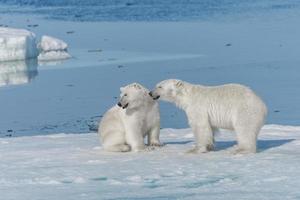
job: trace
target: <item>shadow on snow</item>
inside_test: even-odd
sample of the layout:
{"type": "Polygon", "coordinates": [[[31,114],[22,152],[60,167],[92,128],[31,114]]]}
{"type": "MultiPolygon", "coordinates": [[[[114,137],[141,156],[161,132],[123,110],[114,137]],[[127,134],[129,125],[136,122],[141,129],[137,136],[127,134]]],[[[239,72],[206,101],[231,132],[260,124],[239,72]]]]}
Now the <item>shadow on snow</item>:
{"type": "MultiPolygon", "coordinates": [[[[291,142],[295,140],[296,139],[280,139],[276,140],[258,140],[257,143],[258,151],[261,152],[270,149],[278,147],[291,142]]],[[[236,141],[216,141],[215,143],[216,151],[223,150],[224,150],[237,144],[236,141]]],[[[163,144],[170,145],[183,145],[195,142],[192,140],[187,140],[185,141],[172,141],[166,142],[163,144]]]]}

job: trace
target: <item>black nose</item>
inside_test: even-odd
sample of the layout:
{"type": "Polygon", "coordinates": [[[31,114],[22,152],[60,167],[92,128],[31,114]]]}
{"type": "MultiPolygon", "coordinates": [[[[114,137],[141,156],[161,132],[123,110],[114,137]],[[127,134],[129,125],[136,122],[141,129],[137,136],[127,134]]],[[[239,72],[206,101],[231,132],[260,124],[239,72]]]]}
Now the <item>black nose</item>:
{"type": "Polygon", "coordinates": [[[160,95],[157,96],[152,98],[155,100],[159,99],[160,97],[160,95]]]}
{"type": "Polygon", "coordinates": [[[152,97],[153,97],[153,95],[152,91],[148,93],[150,94],[149,95],[152,97]]]}
{"type": "Polygon", "coordinates": [[[122,107],[122,105],[119,101],[117,105],[120,107],[122,107]]]}

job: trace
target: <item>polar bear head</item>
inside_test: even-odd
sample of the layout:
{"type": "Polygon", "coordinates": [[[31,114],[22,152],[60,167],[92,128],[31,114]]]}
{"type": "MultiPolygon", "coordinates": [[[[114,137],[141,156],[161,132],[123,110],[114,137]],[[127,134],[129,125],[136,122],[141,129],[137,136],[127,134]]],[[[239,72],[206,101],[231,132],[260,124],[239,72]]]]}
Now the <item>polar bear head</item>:
{"type": "Polygon", "coordinates": [[[117,105],[120,107],[122,107],[124,109],[131,109],[139,107],[143,105],[153,99],[149,96],[149,90],[144,87],[138,83],[133,83],[126,86],[120,88],[121,93],[120,95],[120,99],[117,105]]]}
{"type": "Polygon", "coordinates": [[[174,101],[182,92],[184,84],[184,82],[180,80],[174,79],[167,79],[169,80],[165,80],[157,84],[154,90],[149,93],[150,96],[155,100],[159,99],[160,98],[163,100],[171,102],[175,102],[174,101]]]}

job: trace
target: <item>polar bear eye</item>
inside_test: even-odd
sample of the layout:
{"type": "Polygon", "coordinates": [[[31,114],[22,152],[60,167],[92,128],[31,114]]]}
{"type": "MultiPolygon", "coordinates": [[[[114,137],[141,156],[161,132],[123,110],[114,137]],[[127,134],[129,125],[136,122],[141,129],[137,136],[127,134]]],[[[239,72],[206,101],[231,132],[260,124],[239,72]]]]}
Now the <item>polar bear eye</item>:
{"type": "Polygon", "coordinates": [[[126,94],[124,94],[124,96],[129,96],[126,94]]]}
{"type": "Polygon", "coordinates": [[[162,86],[158,86],[159,89],[162,89],[162,86]]]}

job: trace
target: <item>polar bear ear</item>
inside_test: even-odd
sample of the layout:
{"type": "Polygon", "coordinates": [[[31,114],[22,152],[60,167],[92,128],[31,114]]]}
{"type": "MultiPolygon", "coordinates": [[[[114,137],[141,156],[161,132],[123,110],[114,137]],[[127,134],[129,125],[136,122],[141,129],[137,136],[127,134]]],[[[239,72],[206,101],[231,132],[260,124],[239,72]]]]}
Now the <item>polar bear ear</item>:
{"type": "Polygon", "coordinates": [[[133,84],[134,88],[138,89],[142,89],[140,85],[136,83],[133,84]]]}
{"type": "Polygon", "coordinates": [[[123,92],[125,88],[124,87],[120,87],[120,92],[123,92]]]}
{"type": "Polygon", "coordinates": [[[179,88],[183,86],[183,83],[180,79],[179,82],[178,80],[176,84],[175,84],[177,88],[179,88]]]}

